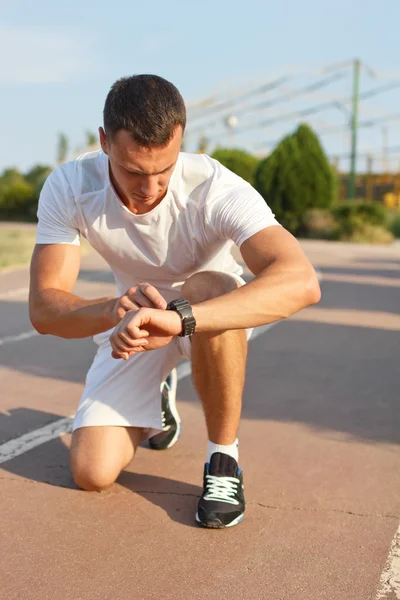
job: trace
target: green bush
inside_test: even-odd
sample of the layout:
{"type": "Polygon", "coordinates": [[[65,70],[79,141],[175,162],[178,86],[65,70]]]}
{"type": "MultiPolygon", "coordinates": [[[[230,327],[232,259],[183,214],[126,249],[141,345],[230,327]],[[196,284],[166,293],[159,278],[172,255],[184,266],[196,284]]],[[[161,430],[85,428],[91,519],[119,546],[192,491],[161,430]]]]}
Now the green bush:
{"type": "Polygon", "coordinates": [[[32,221],[36,220],[36,215],[39,195],[45,180],[52,170],[51,167],[43,165],[36,165],[24,175],[16,169],[12,168],[4,170],[0,177],[0,219],[7,220],[32,221]]]}
{"type": "MultiPolygon", "coordinates": [[[[312,209],[307,212],[304,218],[304,235],[309,238],[347,241],[357,243],[386,244],[392,242],[395,231],[395,222],[392,218],[392,227],[387,228],[387,214],[385,209],[382,205],[362,202],[349,202],[345,204],[332,207],[328,209],[312,209]]],[[[398,233],[400,236],[400,216],[399,214],[398,233]]]]}
{"type": "Polygon", "coordinates": [[[252,185],[254,185],[254,176],[260,160],[256,157],[244,151],[239,149],[217,148],[211,156],[239,176],[241,177],[252,185]]]}
{"type": "Polygon", "coordinates": [[[271,208],[282,225],[295,234],[303,234],[306,228],[305,223],[306,214],[312,208],[329,208],[334,200],[335,192],[335,178],[333,170],[326,157],[317,137],[310,127],[302,124],[295,133],[283,139],[271,155],[260,162],[255,175],[255,186],[271,208]]]}
{"type": "Polygon", "coordinates": [[[400,238],[400,213],[397,213],[392,216],[390,220],[389,225],[388,227],[391,232],[396,238],[400,238]]]}
{"type": "Polygon", "coordinates": [[[19,183],[24,181],[24,177],[22,173],[20,173],[17,169],[13,168],[9,168],[4,170],[0,177],[0,191],[3,186],[8,186],[19,183]]]}
{"type": "Polygon", "coordinates": [[[387,213],[383,205],[372,202],[359,202],[349,201],[345,204],[339,205],[332,208],[332,213],[338,225],[338,238],[342,241],[347,241],[359,243],[391,243],[393,240],[393,234],[388,230],[387,223],[387,213]]]}
{"type": "Polygon", "coordinates": [[[352,230],[348,229],[340,234],[339,241],[346,241],[356,243],[379,244],[391,244],[393,241],[393,234],[385,227],[378,225],[374,225],[360,221],[358,224],[354,223],[352,230]]]}
{"type": "Polygon", "coordinates": [[[33,187],[23,180],[12,184],[0,186],[0,219],[34,220],[36,214],[38,202],[38,196],[33,187]]]}
{"type": "Polygon", "coordinates": [[[32,185],[35,190],[35,192],[39,195],[45,181],[53,169],[49,166],[43,165],[38,164],[30,169],[27,173],[25,173],[24,179],[28,184],[32,185]]]}
{"type": "Polygon", "coordinates": [[[359,202],[349,201],[347,202],[333,207],[332,212],[337,221],[344,226],[351,223],[353,219],[372,225],[383,226],[387,226],[387,215],[384,205],[374,202],[359,202]]]}
{"type": "Polygon", "coordinates": [[[303,219],[304,233],[305,237],[313,239],[320,239],[333,240],[337,239],[339,234],[337,222],[331,210],[329,209],[320,209],[311,209],[307,211],[303,219]]]}

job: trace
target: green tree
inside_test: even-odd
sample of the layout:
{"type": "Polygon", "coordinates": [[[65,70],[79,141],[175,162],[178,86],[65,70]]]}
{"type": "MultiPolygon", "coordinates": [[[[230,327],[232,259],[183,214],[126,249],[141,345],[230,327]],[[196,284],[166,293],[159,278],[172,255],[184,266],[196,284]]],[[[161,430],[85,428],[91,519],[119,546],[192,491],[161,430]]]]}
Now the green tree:
{"type": "Polygon", "coordinates": [[[37,194],[39,195],[45,181],[49,175],[52,171],[52,167],[38,164],[31,168],[25,175],[25,181],[32,186],[37,194]]]}
{"type": "Polygon", "coordinates": [[[254,179],[256,170],[260,161],[258,158],[243,150],[239,149],[217,148],[212,155],[212,158],[217,160],[226,167],[244,179],[252,185],[254,185],[254,179]]]}
{"type": "Polygon", "coordinates": [[[21,181],[2,185],[0,189],[0,219],[32,220],[35,216],[37,208],[37,202],[38,198],[33,187],[22,179],[21,181]]]}
{"type": "Polygon", "coordinates": [[[0,219],[31,220],[35,219],[40,191],[44,181],[52,169],[43,165],[35,165],[25,176],[15,168],[6,169],[0,176],[0,219]]]}
{"type": "Polygon", "coordinates": [[[334,173],[316,135],[308,125],[301,124],[295,133],[283,139],[270,156],[261,161],[255,175],[255,186],[274,212],[278,220],[287,228],[294,233],[301,234],[304,227],[304,219],[308,210],[312,208],[325,208],[330,207],[334,199],[335,189],[334,173]]]}
{"type": "Polygon", "coordinates": [[[67,136],[63,133],[59,133],[58,135],[57,148],[56,160],[57,164],[62,164],[67,159],[69,147],[69,142],[67,136]]]}
{"type": "Polygon", "coordinates": [[[9,168],[4,170],[0,177],[0,190],[6,186],[7,186],[19,183],[24,182],[24,175],[19,171],[15,168],[9,168]]]}

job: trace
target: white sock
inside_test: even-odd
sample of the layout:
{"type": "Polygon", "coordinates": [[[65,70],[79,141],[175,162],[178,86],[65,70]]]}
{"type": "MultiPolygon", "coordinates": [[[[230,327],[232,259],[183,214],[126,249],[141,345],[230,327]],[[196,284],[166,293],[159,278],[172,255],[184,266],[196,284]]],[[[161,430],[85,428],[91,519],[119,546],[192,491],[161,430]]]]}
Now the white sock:
{"type": "Polygon", "coordinates": [[[207,457],[206,462],[210,464],[211,457],[213,453],[218,452],[226,454],[234,458],[238,463],[239,457],[239,453],[238,449],[239,443],[237,438],[233,444],[227,445],[216,444],[208,440],[207,457]]]}

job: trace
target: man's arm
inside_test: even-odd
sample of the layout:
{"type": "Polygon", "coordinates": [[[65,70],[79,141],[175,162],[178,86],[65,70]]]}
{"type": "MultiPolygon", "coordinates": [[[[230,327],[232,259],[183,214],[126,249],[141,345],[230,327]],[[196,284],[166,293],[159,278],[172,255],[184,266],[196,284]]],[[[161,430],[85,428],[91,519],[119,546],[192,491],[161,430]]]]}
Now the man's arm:
{"type": "MultiPolygon", "coordinates": [[[[280,226],[270,226],[251,236],[240,248],[244,261],[255,276],[251,282],[233,291],[218,297],[192,306],[193,312],[196,319],[196,332],[208,332],[256,327],[286,318],[305,307],[320,301],[320,289],[315,271],[296,240],[290,233],[280,226]]],[[[153,349],[164,345],[181,332],[181,317],[174,311],[165,311],[149,310],[144,308],[127,314],[116,327],[110,339],[114,358],[128,359],[131,354],[153,349]],[[149,332],[148,346],[142,346],[137,342],[143,331],[149,332]]]]}
{"type": "Polygon", "coordinates": [[[196,319],[196,332],[256,327],[286,318],[305,307],[320,302],[320,290],[317,276],[314,269],[295,238],[281,226],[272,226],[258,232],[243,243],[240,249],[244,261],[255,277],[251,282],[229,293],[193,306],[193,313],[196,319]]]}
{"type": "Polygon", "coordinates": [[[128,311],[135,310],[143,306],[150,307],[166,308],[166,301],[153,286],[144,283],[129,290],[119,298],[101,298],[93,300],[86,300],[71,293],[78,276],[80,265],[80,247],[70,244],[37,244],[34,250],[31,263],[31,276],[29,300],[29,311],[31,323],[40,334],[50,334],[65,338],[80,338],[89,337],[108,330],[117,324],[128,311]]]}
{"type": "Polygon", "coordinates": [[[29,301],[29,313],[32,324],[39,333],[56,335],[65,338],[81,338],[91,336],[111,328],[118,320],[113,323],[111,318],[112,308],[115,299],[109,298],[103,298],[95,300],[85,300],[71,293],[78,276],[80,265],[80,247],[69,244],[40,244],[35,247],[31,263],[31,275],[29,301]]]}

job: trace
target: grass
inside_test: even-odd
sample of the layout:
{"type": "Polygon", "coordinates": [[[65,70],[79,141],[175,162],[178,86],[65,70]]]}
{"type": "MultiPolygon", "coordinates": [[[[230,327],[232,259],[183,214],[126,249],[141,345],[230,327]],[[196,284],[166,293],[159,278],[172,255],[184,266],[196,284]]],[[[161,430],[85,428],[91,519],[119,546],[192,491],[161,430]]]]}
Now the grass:
{"type": "MultiPolygon", "coordinates": [[[[23,226],[19,227],[17,223],[16,225],[0,227],[0,270],[6,269],[13,267],[23,266],[29,263],[35,243],[36,232],[34,228],[27,228],[23,226]]],[[[87,254],[90,247],[85,240],[82,240],[82,254],[87,254]]]]}
{"type": "Polygon", "coordinates": [[[13,266],[23,265],[29,262],[31,257],[33,248],[35,244],[35,231],[20,229],[18,227],[8,228],[0,229],[0,269],[2,269],[13,266]]]}

